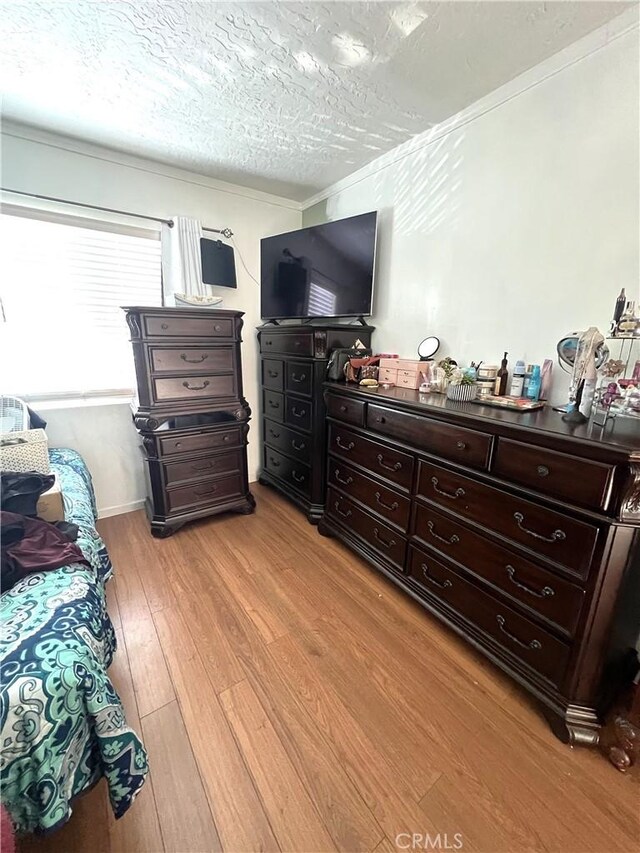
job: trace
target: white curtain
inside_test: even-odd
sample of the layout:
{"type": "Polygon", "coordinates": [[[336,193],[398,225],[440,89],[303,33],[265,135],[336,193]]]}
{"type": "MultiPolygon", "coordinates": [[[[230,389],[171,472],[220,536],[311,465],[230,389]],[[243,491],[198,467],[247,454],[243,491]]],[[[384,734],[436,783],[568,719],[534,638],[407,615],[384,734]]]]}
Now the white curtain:
{"type": "Polygon", "coordinates": [[[173,218],[173,227],[163,224],[161,233],[162,251],[162,272],[164,305],[169,306],[175,305],[174,293],[181,293],[190,296],[207,296],[208,294],[202,281],[200,242],[202,231],[200,221],[177,216],[173,218]]]}

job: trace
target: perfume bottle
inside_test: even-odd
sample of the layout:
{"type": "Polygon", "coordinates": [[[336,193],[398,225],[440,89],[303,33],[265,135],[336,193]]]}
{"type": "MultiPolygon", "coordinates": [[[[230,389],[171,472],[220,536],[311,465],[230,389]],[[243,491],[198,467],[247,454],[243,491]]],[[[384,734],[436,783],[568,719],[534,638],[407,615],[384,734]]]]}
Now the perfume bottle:
{"type": "Polygon", "coordinates": [[[640,321],[635,312],[635,301],[628,301],[626,308],[619,321],[618,326],[618,331],[624,335],[634,335],[637,331],[640,325],[640,321]]]}

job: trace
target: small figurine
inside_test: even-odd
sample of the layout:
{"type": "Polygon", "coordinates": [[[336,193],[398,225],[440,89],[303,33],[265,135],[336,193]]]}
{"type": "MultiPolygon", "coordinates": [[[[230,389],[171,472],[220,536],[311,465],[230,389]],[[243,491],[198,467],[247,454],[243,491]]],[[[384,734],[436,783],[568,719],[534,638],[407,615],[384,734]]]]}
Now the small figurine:
{"type": "Polygon", "coordinates": [[[601,398],[601,405],[605,408],[609,408],[613,402],[621,397],[619,388],[616,382],[610,382],[607,386],[601,398]]]}

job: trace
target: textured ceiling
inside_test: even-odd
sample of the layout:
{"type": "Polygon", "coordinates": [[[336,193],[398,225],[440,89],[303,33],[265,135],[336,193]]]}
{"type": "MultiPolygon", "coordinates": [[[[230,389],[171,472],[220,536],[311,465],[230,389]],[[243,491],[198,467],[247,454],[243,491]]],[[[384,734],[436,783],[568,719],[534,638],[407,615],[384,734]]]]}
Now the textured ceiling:
{"type": "Polygon", "coordinates": [[[0,0],[0,83],[5,117],[301,201],[400,143],[438,123],[635,4],[620,2],[329,2],[201,2],[177,0],[0,0]]]}

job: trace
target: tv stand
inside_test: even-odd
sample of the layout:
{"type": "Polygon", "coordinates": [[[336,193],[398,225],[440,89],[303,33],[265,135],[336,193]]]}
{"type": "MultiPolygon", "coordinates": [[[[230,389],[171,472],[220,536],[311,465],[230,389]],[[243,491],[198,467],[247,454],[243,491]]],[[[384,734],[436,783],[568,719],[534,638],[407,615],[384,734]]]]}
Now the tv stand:
{"type": "Polygon", "coordinates": [[[323,395],[323,384],[330,355],[333,349],[352,347],[359,337],[367,348],[374,330],[369,326],[353,328],[353,324],[326,321],[317,325],[311,323],[285,324],[276,327],[264,325],[258,329],[261,369],[261,401],[262,437],[260,482],[276,488],[302,509],[311,523],[317,523],[324,513],[326,482],[326,410],[323,395]]]}

